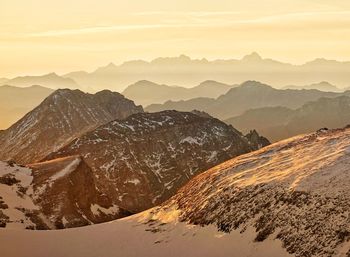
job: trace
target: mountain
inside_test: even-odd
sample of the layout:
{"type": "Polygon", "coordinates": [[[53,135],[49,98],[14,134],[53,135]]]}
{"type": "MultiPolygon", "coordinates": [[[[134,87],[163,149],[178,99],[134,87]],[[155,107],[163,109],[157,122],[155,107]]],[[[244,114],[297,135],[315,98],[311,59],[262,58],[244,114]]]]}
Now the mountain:
{"type": "Polygon", "coordinates": [[[120,94],[106,90],[93,94],[84,93],[78,90],[61,89],[56,91],[49,96],[38,106],[9,128],[0,134],[0,160],[8,160],[10,159],[22,164],[31,163],[40,160],[53,151],[58,149],[76,137],[87,131],[95,128],[112,120],[125,118],[129,115],[143,111],[142,106],[136,106],[132,101],[127,99],[120,94]]]}
{"type": "Polygon", "coordinates": [[[181,113],[173,111],[154,114],[134,114],[124,120],[116,120],[101,126],[76,139],[58,151],[51,154],[42,161],[21,167],[11,162],[0,162],[0,195],[3,205],[7,205],[0,218],[0,222],[5,226],[32,229],[56,229],[83,226],[112,220],[142,211],[162,202],[170,197],[193,176],[215,165],[240,154],[249,152],[269,144],[267,140],[254,132],[249,133],[249,140],[231,126],[211,117],[189,113],[181,113]],[[17,209],[17,215],[12,214],[17,209]]]}
{"type": "Polygon", "coordinates": [[[315,81],[327,81],[343,88],[347,86],[350,79],[349,71],[350,67],[350,62],[340,62],[331,60],[319,59],[300,65],[293,65],[262,57],[258,53],[253,53],[245,56],[241,59],[217,60],[210,61],[206,59],[192,59],[187,56],[157,58],[149,62],[140,60],[129,61],[118,65],[112,63],[99,68],[92,72],[72,72],[63,76],[75,80],[78,84],[87,86],[97,90],[108,88],[115,91],[122,92],[126,86],[141,80],[156,81],[160,84],[173,85],[183,85],[187,87],[201,83],[202,81],[209,80],[221,81],[227,84],[238,84],[248,80],[252,80],[263,81],[268,84],[278,87],[285,85],[302,85],[315,83],[315,81]]]}
{"type": "Polygon", "coordinates": [[[33,85],[39,85],[53,89],[62,89],[66,88],[75,89],[79,88],[79,86],[74,80],[70,78],[66,78],[59,76],[55,73],[51,73],[40,76],[22,76],[7,80],[4,82],[8,85],[19,87],[29,87],[33,85]]]}
{"type": "Polygon", "coordinates": [[[160,85],[149,81],[141,81],[129,86],[121,93],[138,104],[145,106],[152,104],[159,103],[163,103],[169,100],[175,101],[180,100],[187,100],[192,98],[201,97],[217,97],[221,95],[226,93],[229,89],[233,87],[225,84],[214,81],[206,81],[192,88],[188,88],[175,86],[160,85]]]}
{"type": "Polygon", "coordinates": [[[49,95],[54,91],[51,89],[39,86],[32,86],[23,88],[5,85],[6,86],[0,86],[0,129],[5,129],[16,122],[28,112],[38,105],[49,95]]]}
{"type": "Polygon", "coordinates": [[[9,79],[5,78],[0,78],[0,84],[2,85],[6,83],[9,79]]]}
{"type": "Polygon", "coordinates": [[[7,256],[58,256],[95,256],[97,248],[100,256],[109,256],[117,253],[122,256],[194,256],[217,256],[222,257],[229,256],[252,257],[268,256],[289,257],[296,256],[323,257],[334,256],[345,257],[349,255],[349,236],[350,227],[347,214],[350,207],[348,164],[350,160],[350,128],[329,131],[323,130],[307,135],[295,137],[266,147],[254,152],[239,156],[217,166],[195,177],[164,204],[137,215],[109,223],[59,231],[19,231],[7,229],[0,230],[0,241],[4,243],[0,251],[7,256]]]}
{"type": "Polygon", "coordinates": [[[294,86],[292,85],[283,87],[282,89],[300,89],[298,90],[304,89],[308,90],[315,89],[320,91],[329,92],[341,92],[342,90],[337,87],[336,86],[324,81],[323,82],[311,84],[312,85],[300,86],[294,86]]]}
{"type": "Polygon", "coordinates": [[[70,156],[81,156],[97,177],[97,188],[106,195],[111,196],[115,204],[132,213],[139,212],[160,203],[174,194],[178,188],[184,184],[193,176],[215,165],[233,157],[260,148],[270,143],[265,138],[259,137],[255,140],[250,141],[232,127],[216,119],[192,113],[184,113],[173,111],[167,111],[159,113],[141,113],[133,115],[122,121],[117,120],[101,126],[74,140],[69,144],[47,156],[44,160],[50,160],[70,156]]]}
{"type": "MultiPolygon", "coordinates": [[[[239,86],[231,89],[225,94],[215,99],[211,98],[196,98],[185,101],[168,101],[163,104],[154,104],[146,107],[145,110],[150,112],[154,112],[173,109],[176,110],[186,111],[195,109],[204,111],[215,117],[222,119],[227,119],[231,117],[243,114],[246,110],[264,107],[271,107],[280,106],[290,108],[298,108],[307,102],[316,100],[322,97],[333,97],[340,96],[342,93],[328,92],[324,92],[316,90],[284,90],[276,89],[256,81],[247,81],[239,86]]],[[[349,92],[345,92],[344,94],[349,94],[349,92]]]]}
{"type": "Polygon", "coordinates": [[[79,156],[73,156],[52,161],[33,164],[26,167],[22,167],[12,163],[0,162],[0,226],[15,229],[34,229],[39,230],[58,229],[81,226],[87,225],[117,218],[129,214],[121,209],[113,206],[108,198],[97,191],[93,174],[89,168],[79,156]]]}
{"type": "Polygon", "coordinates": [[[228,119],[225,122],[234,126],[239,130],[246,133],[252,129],[255,129],[272,141],[276,141],[300,134],[305,133],[309,133],[321,127],[334,128],[342,127],[350,123],[350,97],[346,96],[340,96],[335,98],[321,98],[316,101],[306,103],[301,107],[295,110],[293,110],[283,107],[272,107],[249,110],[242,115],[228,119]]]}

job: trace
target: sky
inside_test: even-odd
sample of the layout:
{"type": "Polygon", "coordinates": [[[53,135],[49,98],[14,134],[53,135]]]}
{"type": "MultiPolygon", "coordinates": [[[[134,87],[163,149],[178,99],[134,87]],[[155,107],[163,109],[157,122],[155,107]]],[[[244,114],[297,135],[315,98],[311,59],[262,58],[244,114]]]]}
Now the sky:
{"type": "Polygon", "coordinates": [[[239,58],[254,51],[265,57],[298,64],[320,57],[329,59],[350,60],[350,0],[247,0],[243,1],[231,0],[171,0],[127,0],[101,0],[97,1],[87,0],[0,0],[0,77],[11,77],[30,74],[37,75],[55,71],[60,74],[71,71],[82,70],[91,71],[98,67],[112,62],[119,64],[128,60],[140,59],[149,60],[162,56],[176,56],[185,54],[194,58],[223,59],[239,58]]]}

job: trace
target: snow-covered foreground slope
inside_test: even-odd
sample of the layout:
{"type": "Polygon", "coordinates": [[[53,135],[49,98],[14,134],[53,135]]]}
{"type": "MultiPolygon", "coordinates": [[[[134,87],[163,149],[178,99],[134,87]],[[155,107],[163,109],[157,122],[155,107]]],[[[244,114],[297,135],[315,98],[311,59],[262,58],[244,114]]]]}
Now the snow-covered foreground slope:
{"type": "Polygon", "coordinates": [[[174,257],[215,257],[250,257],[259,256],[280,257],[289,256],[277,240],[268,240],[263,243],[253,243],[255,231],[251,229],[243,234],[236,232],[229,234],[218,232],[214,226],[203,227],[186,225],[185,223],[176,223],[176,216],[163,222],[150,219],[148,211],[134,216],[112,222],[80,228],[51,231],[28,231],[8,229],[0,230],[1,256],[12,257],[63,257],[138,257],[161,257],[165,256],[174,257]]]}
{"type": "Polygon", "coordinates": [[[205,256],[210,257],[225,256],[242,257],[289,256],[308,257],[349,256],[350,252],[350,128],[329,131],[321,130],[312,134],[296,137],[277,143],[254,152],[237,157],[196,176],[173,197],[160,206],[135,216],[112,222],[80,228],[57,231],[22,231],[9,228],[0,230],[1,253],[7,256],[124,256],[205,256]]]}
{"type": "Polygon", "coordinates": [[[179,220],[193,224],[202,225],[215,224],[219,230],[227,232],[238,231],[244,232],[248,227],[255,227],[256,231],[255,241],[260,242],[273,238],[280,240],[288,252],[297,256],[350,256],[350,219],[349,215],[350,207],[350,128],[329,131],[321,130],[316,133],[292,138],[269,146],[255,152],[240,156],[222,164],[194,178],[163,206],[162,210],[175,209],[179,210],[179,220]]]}

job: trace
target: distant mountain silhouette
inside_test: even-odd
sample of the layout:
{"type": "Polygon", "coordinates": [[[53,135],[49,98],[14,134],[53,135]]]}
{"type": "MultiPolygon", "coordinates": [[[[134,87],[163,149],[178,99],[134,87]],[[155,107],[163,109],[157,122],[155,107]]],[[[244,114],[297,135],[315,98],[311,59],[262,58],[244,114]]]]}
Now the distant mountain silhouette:
{"type": "Polygon", "coordinates": [[[206,81],[192,88],[188,88],[176,86],[161,85],[148,81],[143,80],[136,83],[127,87],[122,94],[134,101],[138,104],[145,106],[152,104],[159,103],[163,103],[169,100],[187,100],[192,98],[201,97],[217,97],[225,93],[234,86],[226,85],[226,84],[214,81],[206,81]]]}
{"type": "Polygon", "coordinates": [[[204,111],[213,116],[222,119],[226,119],[243,114],[246,110],[264,107],[274,107],[279,106],[291,108],[297,108],[310,101],[316,100],[322,97],[336,97],[341,95],[344,93],[324,92],[316,90],[284,90],[272,88],[271,86],[254,81],[247,81],[239,86],[231,89],[225,94],[216,99],[210,98],[196,98],[185,101],[169,101],[163,104],[154,104],[145,108],[146,111],[153,112],[172,109],[176,110],[187,111],[195,109],[204,111]]]}
{"type": "Polygon", "coordinates": [[[276,141],[300,134],[311,132],[323,127],[332,128],[344,127],[350,123],[350,97],[346,96],[340,96],[335,98],[321,98],[316,101],[308,102],[301,107],[295,110],[293,110],[283,107],[271,107],[249,110],[242,115],[228,119],[225,122],[234,126],[239,130],[243,132],[247,132],[254,128],[262,135],[272,141],[276,141]]]}
{"type": "Polygon", "coordinates": [[[2,85],[6,83],[9,79],[5,78],[0,78],[0,85],[2,85]]]}
{"type": "Polygon", "coordinates": [[[181,85],[188,87],[201,83],[202,81],[209,80],[221,81],[227,84],[237,84],[247,80],[258,80],[279,87],[286,85],[302,85],[315,83],[317,81],[326,81],[344,87],[348,86],[350,79],[350,62],[342,62],[331,60],[321,59],[316,59],[310,62],[300,65],[295,65],[261,57],[258,53],[253,53],[245,56],[241,59],[217,60],[210,61],[206,59],[192,59],[186,56],[158,58],[149,62],[140,60],[130,61],[117,65],[111,63],[90,73],[82,71],[68,73],[63,77],[74,79],[78,84],[98,90],[107,88],[121,92],[126,88],[126,86],[141,80],[155,81],[160,84],[173,85],[181,85]]]}
{"type": "Polygon", "coordinates": [[[55,73],[50,73],[45,75],[39,76],[24,76],[18,77],[4,81],[2,84],[5,83],[8,85],[20,87],[28,87],[34,85],[39,85],[53,89],[66,88],[74,89],[81,88],[74,80],[70,78],[66,78],[59,76],[55,73]]]}
{"type": "Polygon", "coordinates": [[[16,122],[28,112],[38,105],[49,95],[54,91],[48,88],[42,87],[37,85],[23,88],[19,87],[10,86],[4,85],[6,86],[0,86],[0,129],[5,129],[16,122]]]}
{"type": "Polygon", "coordinates": [[[323,81],[323,82],[311,84],[311,85],[300,86],[296,86],[292,85],[283,87],[282,89],[314,89],[326,92],[340,92],[345,90],[346,89],[341,89],[336,86],[329,83],[325,81],[323,81]]]}

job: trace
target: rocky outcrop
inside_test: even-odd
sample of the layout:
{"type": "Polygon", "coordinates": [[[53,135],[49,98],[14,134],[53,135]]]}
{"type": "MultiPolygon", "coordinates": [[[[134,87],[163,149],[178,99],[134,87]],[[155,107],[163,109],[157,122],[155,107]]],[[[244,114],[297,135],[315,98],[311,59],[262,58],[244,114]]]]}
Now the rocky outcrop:
{"type": "Polygon", "coordinates": [[[35,162],[43,158],[50,153],[65,145],[78,136],[101,125],[116,119],[123,119],[132,114],[144,111],[141,106],[136,106],[132,101],[125,98],[121,94],[105,90],[94,94],[89,94],[76,90],[63,89],[56,91],[49,96],[37,107],[26,115],[11,127],[0,134],[0,160],[12,160],[23,164],[35,162]]]}
{"type": "Polygon", "coordinates": [[[117,120],[102,126],[74,140],[70,144],[47,156],[44,160],[50,160],[70,156],[80,155],[91,169],[94,174],[98,190],[112,198],[114,204],[130,212],[139,212],[162,202],[171,196],[192,177],[206,170],[235,156],[255,150],[264,145],[249,141],[243,135],[232,127],[214,118],[199,116],[192,113],[184,113],[173,111],[165,111],[158,113],[141,113],[133,115],[123,121],[117,120]]]}

